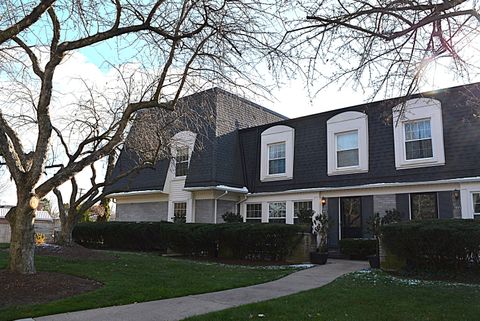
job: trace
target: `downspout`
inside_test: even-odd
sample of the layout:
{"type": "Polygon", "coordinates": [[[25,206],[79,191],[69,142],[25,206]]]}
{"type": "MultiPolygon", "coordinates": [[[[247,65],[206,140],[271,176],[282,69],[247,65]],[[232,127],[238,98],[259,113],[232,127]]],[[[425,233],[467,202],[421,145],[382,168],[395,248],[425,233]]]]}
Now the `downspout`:
{"type": "Polygon", "coordinates": [[[217,224],[217,203],[218,199],[219,199],[228,194],[228,191],[225,191],[225,192],[216,198],[215,199],[214,204],[215,202],[214,207],[214,224],[217,224]]]}
{"type": "MultiPolygon", "coordinates": [[[[247,195],[244,195],[244,198],[235,204],[235,209],[236,209],[239,207],[237,206],[244,202],[248,199],[247,195]]],[[[240,213],[238,214],[241,214],[241,209],[240,211],[239,209],[240,213]]],[[[245,216],[244,218],[244,223],[245,221],[245,216]]]]}

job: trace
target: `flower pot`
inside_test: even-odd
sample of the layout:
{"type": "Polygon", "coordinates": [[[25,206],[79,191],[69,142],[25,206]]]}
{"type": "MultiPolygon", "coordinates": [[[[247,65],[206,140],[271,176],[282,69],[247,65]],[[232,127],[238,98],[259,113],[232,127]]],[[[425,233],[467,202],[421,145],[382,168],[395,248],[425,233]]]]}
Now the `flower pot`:
{"type": "Polygon", "coordinates": [[[380,268],[380,259],[378,255],[371,255],[367,256],[367,257],[371,268],[375,268],[376,269],[380,268]]]}
{"type": "Polygon", "coordinates": [[[310,262],[314,264],[318,264],[321,265],[326,264],[328,257],[328,252],[320,253],[322,252],[310,252],[310,262]]]}

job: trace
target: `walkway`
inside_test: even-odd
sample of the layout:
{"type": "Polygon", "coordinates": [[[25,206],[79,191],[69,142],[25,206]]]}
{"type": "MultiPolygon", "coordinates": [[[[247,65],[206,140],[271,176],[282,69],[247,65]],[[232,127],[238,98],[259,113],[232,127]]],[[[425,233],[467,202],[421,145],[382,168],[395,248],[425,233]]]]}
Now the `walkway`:
{"type": "Polygon", "coordinates": [[[35,321],[110,321],[167,321],[180,320],[191,316],[225,309],[242,305],[276,298],[319,287],[329,283],[343,274],[366,268],[368,263],[356,261],[336,260],[330,259],[326,265],[318,266],[293,273],[281,279],[262,284],[216,292],[169,299],[89,310],[75,312],[35,318],[35,321]]]}

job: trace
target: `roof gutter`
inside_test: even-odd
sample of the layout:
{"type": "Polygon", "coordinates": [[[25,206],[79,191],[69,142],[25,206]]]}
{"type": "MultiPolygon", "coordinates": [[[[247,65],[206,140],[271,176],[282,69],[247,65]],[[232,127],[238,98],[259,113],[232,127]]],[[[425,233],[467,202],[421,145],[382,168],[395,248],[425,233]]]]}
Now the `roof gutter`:
{"type": "Polygon", "coordinates": [[[470,177],[468,178],[464,178],[448,179],[432,181],[414,182],[392,183],[380,183],[360,185],[337,187],[306,188],[304,189],[295,189],[273,192],[248,193],[248,195],[253,195],[257,196],[266,195],[264,196],[273,195],[286,194],[306,192],[319,192],[336,191],[358,189],[369,189],[391,187],[416,186],[434,185],[447,184],[478,182],[480,182],[480,177],[470,177]]]}
{"type": "Polygon", "coordinates": [[[162,194],[169,194],[161,190],[143,190],[145,191],[140,191],[124,192],[114,193],[106,195],[106,197],[112,198],[119,197],[127,196],[131,196],[148,195],[161,193],[162,194]]]}
{"type": "Polygon", "coordinates": [[[194,191],[214,190],[233,192],[231,193],[236,193],[247,194],[249,190],[245,187],[240,188],[232,187],[224,185],[217,185],[215,186],[195,187],[185,187],[184,190],[193,192],[194,191]]]}

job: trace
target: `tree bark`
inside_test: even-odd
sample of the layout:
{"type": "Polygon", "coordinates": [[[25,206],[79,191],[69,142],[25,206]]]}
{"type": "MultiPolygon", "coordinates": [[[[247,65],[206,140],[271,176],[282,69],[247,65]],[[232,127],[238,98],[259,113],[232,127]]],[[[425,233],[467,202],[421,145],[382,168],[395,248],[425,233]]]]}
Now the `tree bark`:
{"type": "Polygon", "coordinates": [[[70,219],[69,215],[65,220],[61,221],[61,231],[59,237],[59,239],[57,243],[60,245],[68,246],[72,246],[74,244],[72,234],[75,223],[70,219]]]}
{"type": "Polygon", "coordinates": [[[35,210],[31,209],[29,205],[29,198],[27,198],[19,203],[8,212],[6,217],[9,222],[11,230],[10,252],[9,269],[11,272],[25,274],[32,274],[36,273],[34,262],[34,253],[35,249],[34,236],[35,232],[34,230],[35,210]]]}

